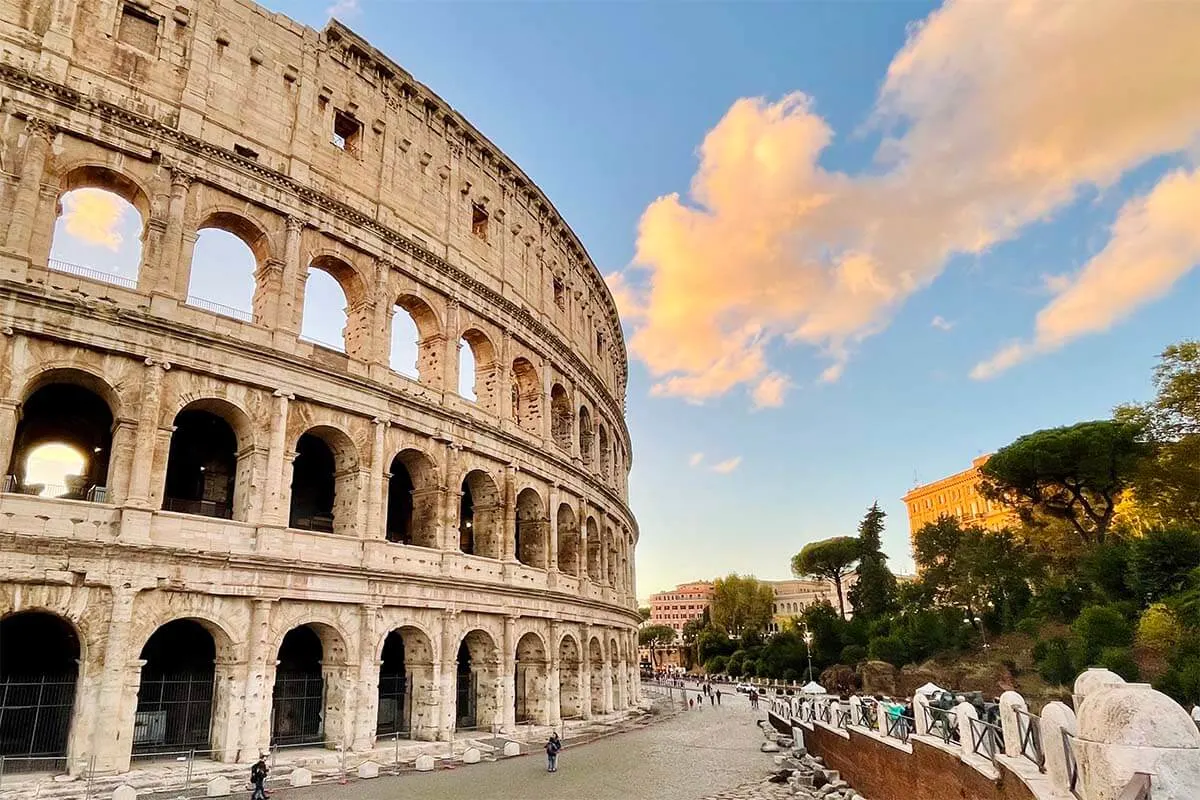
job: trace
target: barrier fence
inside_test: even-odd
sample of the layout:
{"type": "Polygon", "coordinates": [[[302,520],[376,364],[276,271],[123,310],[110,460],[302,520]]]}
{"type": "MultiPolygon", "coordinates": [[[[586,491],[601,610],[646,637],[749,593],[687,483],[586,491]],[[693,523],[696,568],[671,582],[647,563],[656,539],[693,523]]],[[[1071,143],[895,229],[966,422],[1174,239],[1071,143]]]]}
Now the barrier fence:
{"type": "Polygon", "coordinates": [[[1040,772],[1045,772],[1045,758],[1041,740],[1040,724],[1040,718],[1020,708],[1015,709],[1018,733],[1021,750],[1021,755],[1036,765],[1040,772]]]}

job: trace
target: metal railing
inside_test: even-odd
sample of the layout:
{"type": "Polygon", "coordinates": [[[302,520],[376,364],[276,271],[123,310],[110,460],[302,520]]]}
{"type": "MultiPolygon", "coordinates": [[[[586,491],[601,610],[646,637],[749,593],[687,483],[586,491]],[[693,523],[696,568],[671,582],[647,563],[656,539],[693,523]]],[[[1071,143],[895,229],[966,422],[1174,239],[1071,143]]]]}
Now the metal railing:
{"type": "Polygon", "coordinates": [[[49,258],[47,264],[49,269],[55,271],[130,289],[137,289],[137,279],[80,265],[54,258],[49,258]]]}
{"type": "Polygon", "coordinates": [[[972,752],[987,758],[992,762],[993,766],[998,768],[997,756],[1002,749],[1003,736],[1000,727],[969,716],[968,721],[971,738],[972,752]]]}
{"type": "Polygon", "coordinates": [[[108,498],[108,490],[106,486],[71,487],[62,485],[46,484],[23,484],[17,481],[16,476],[10,474],[4,476],[0,486],[0,492],[42,497],[49,499],[86,500],[88,502],[106,503],[108,498]]]}
{"type": "Polygon", "coordinates": [[[1151,800],[1151,776],[1146,773],[1136,772],[1116,800],[1151,800]]]}
{"type": "Polygon", "coordinates": [[[1064,752],[1068,783],[1068,788],[1072,795],[1081,800],[1083,800],[1078,788],[1079,776],[1079,768],[1073,750],[1072,736],[1065,728],[1060,730],[1064,752]]]}
{"type": "Polygon", "coordinates": [[[1021,755],[1037,766],[1040,772],[1045,772],[1045,757],[1041,739],[1039,717],[1019,708],[1015,709],[1018,736],[1021,749],[1021,755]]]}
{"type": "Polygon", "coordinates": [[[879,709],[878,702],[871,698],[862,698],[861,711],[862,726],[872,730],[878,730],[878,719],[879,709]]]}
{"type": "MultiPolygon", "coordinates": [[[[22,756],[0,755],[0,792],[5,788],[6,779],[14,775],[59,771],[65,768],[65,759],[61,757],[53,757],[57,764],[48,764],[43,756],[22,756]]],[[[82,768],[78,771],[84,778],[82,789],[83,793],[82,800],[91,800],[95,796],[93,782],[95,758],[91,757],[75,759],[77,765],[82,768]]]]}
{"type": "Polygon", "coordinates": [[[929,706],[923,706],[926,719],[926,726],[927,734],[931,736],[938,736],[947,744],[958,741],[957,716],[953,710],[942,709],[929,706]]]}
{"type": "Polygon", "coordinates": [[[831,703],[824,703],[820,705],[818,714],[820,721],[828,724],[832,724],[831,711],[831,703]]]}
{"type": "Polygon", "coordinates": [[[915,720],[911,717],[907,716],[902,713],[892,714],[885,711],[887,720],[886,725],[886,736],[895,739],[907,744],[911,735],[915,730],[915,720]]]}
{"type": "Polygon", "coordinates": [[[232,519],[233,513],[232,507],[229,503],[213,501],[185,499],[170,497],[165,497],[163,503],[163,510],[172,512],[216,518],[232,519]]]}
{"type": "Polygon", "coordinates": [[[849,728],[851,723],[851,714],[848,708],[842,708],[840,703],[836,711],[835,727],[845,730],[849,728]]]}
{"type": "Polygon", "coordinates": [[[345,355],[346,351],[344,343],[331,343],[309,335],[303,334],[298,335],[299,340],[345,355]]]}
{"type": "Polygon", "coordinates": [[[189,295],[185,304],[213,313],[248,323],[253,323],[253,316],[252,312],[247,311],[200,297],[189,295]]]}

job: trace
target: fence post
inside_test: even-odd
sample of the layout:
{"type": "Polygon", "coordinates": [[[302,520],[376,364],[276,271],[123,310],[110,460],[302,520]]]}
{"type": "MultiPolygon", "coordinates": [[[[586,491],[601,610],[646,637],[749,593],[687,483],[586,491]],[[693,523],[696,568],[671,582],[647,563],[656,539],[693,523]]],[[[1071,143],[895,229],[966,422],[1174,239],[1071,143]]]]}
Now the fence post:
{"type": "Polygon", "coordinates": [[[397,772],[399,772],[399,766],[400,762],[399,755],[399,737],[398,732],[394,736],[394,764],[396,768],[397,772]]]}
{"type": "Polygon", "coordinates": [[[344,742],[339,742],[340,760],[340,779],[339,783],[344,786],[347,782],[346,765],[346,750],[344,742]]]}
{"type": "Polygon", "coordinates": [[[195,751],[193,747],[189,752],[185,777],[184,795],[190,790],[190,785],[193,767],[194,755],[195,751]]]}
{"type": "Polygon", "coordinates": [[[85,793],[85,800],[90,800],[92,794],[94,775],[94,768],[95,756],[89,756],[87,770],[87,779],[85,793]]]}

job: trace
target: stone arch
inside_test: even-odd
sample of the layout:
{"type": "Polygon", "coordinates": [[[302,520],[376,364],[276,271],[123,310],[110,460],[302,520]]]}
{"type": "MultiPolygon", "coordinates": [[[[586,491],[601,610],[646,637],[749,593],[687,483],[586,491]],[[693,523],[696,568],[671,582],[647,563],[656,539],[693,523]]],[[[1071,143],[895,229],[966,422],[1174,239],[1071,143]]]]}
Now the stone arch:
{"type": "Polygon", "coordinates": [[[520,356],[513,360],[511,371],[511,413],[513,421],[526,430],[535,433],[540,432],[541,416],[541,394],[542,390],[540,378],[536,368],[528,358],[520,356]]]}
{"type": "Polygon", "coordinates": [[[621,663],[624,659],[624,655],[621,650],[618,640],[615,636],[610,639],[608,651],[610,670],[611,694],[613,709],[621,709],[625,708],[624,671],[621,667],[621,663]]]}
{"type": "MultiPolygon", "coordinates": [[[[327,744],[335,746],[345,742],[348,722],[354,713],[349,702],[354,690],[348,672],[351,659],[346,635],[332,622],[314,620],[283,626],[275,644],[277,665],[273,684],[270,727],[272,744],[327,744]]],[[[311,615],[301,614],[299,620],[311,619],[311,615]]]]}
{"type": "Polygon", "coordinates": [[[498,389],[497,385],[499,366],[495,348],[487,335],[476,326],[464,330],[460,337],[459,394],[475,402],[485,409],[494,412],[498,409],[498,389]],[[465,363],[468,354],[470,358],[470,364],[465,363]],[[462,343],[467,345],[464,349],[462,343]]]}
{"type": "Polygon", "coordinates": [[[580,543],[580,532],[576,515],[572,507],[567,503],[560,503],[556,513],[556,525],[558,541],[557,547],[558,571],[578,577],[579,573],[580,543]]]}
{"type": "Polygon", "coordinates": [[[0,638],[5,644],[0,650],[0,683],[5,687],[0,699],[0,756],[24,758],[38,757],[30,763],[37,769],[62,771],[76,748],[71,735],[72,723],[78,701],[77,694],[80,665],[84,663],[83,637],[74,623],[66,616],[47,609],[31,607],[0,616],[0,638]]]}
{"type": "Polygon", "coordinates": [[[501,538],[502,509],[500,493],[495,480],[483,469],[472,469],[465,474],[461,484],[459,523],[460,548],[462,552],[497,559],[502,557],[501,538]]]}
{"type": "Polygon", "coordinates": [[[271,238],[266,229],[242,210],[221,205],[206,207],[200,214],[193,245],[181,258],[179,273],[176,277],[178,294],[186,298],[189,304],[244,321],[265,324],[272,299],[270,294],[279,288],[266,285],[260,280],[263,270],[272,260],[271,238]],[[212,278],[196,273],[196,265],[205,266],[210,259],[220,259],[222,266],[239,268],[233,271],[225,269],[216,278],[217,286],[212,278]]]}
{"type": "Polygon", "coordinates": [[[306,284],[301,312],[301,336],[322,345],[359,359],[366,358],[369,348],[370,311],[367,301],[367,283],[351,263],[344,259],[341,254],[320,251],[314,254],[305,273],[307,281],[313,270],[326,273],[340,289],[344,302],[344,308],[336,313],[336,300],[317,300],[322,295],[313,292],[312,286],[306,284]],[[326,328],[318,317],[327,314],[345,322],[339,337],[333,337],[331,328],[326,328]],[[330,341],[340,337],[340,348],[337,341],[330,341]]]}
{"type": "Polygon", "coordinates": [[[339,428],[325,423],[308,428],[294,442],[289,527],[348,535],[355,535],[359,483],[358,476],[359,454],[351,437],[339,428]]]}
{"type": "Polygon", "coordinates": [[[405,624],[388,631],[377,649],[380,665],[376,733],[377,737],[390,735],[421,740],[431,740],[436,737],[437,723],[435,711],[437,702],[433,671],[435,655],[432,639],[424,629],[414,624],[405,624]]]}
{"type": "Polygon", "coordinates": [[[187,400],[171,419],[173,431],[164,471],[161,507],[165,510],[246,521],[249,516],[250,492],[254,471],[255,428],[248,414],[238,405],[224,398],[203,397],[187,400]]]}
{"type": "Polygon", "coordinates": [[[439,548],[437,523],[442,491],[436,464],[430,456],[414,448],[406,448],[395,455],[390,463],[386,487],[385,507],[386,511],[385,534],[388,541],[422,547],[439,548]]]}
{"type": "Polygon", "coordinates": [[[516,499],[514,542],[514,553],[518,561],[526,565],[540,569],[546,569],[548,556],[549,521],[544,502],[536,490],[531,487],[526,487],[519,492],[516,499]]]}
{"type": "Polygon", "coordinates": [[[455,730],[487,729],[501,721],[498,693],[501,663],[500,652],[492,635],[481,628],[472,628],[464,633],[459,641],[456,665],[455,694],[455,730]]]}
{"type": "Polygon", "coordinates": [[[578,641],[572,633],[566,632],[558,642],[560,718],[564,720],[579,719],[584,716],[583,675],[583,667],[582,652],[578,641]]]}
{"type": "Polygon", "coordinates": [[[611,477],[611,444],[607,426],[601,421],[597,426],[598,461],[600,474],[606,480],[611,477]]]}
{"type": "Polygon", "coordinates": [[[441,322],[435,310],[426,300],[411,292],[403,292],[398,295],[387,313],[389,350],[388,363],[392,370],[416,379],[420,382],[440,389],[443,378],[442,364],[444,349],[444,339],[441,322]],[[406,318],[415,332],[415,339],[410,343],[402,341],[403,326],[399,323],[406,318]]]}
{"type": "Polygon", "coordinates": [[[548,695],[549,661],[545,642],[537,632],[529,631],[520,637],[516,645],[514,656],[514,705],[515,719],[517,723],[528,722],[539,724],[548,724],[550,717],[547,701],[548,695]]]}
{"type": "Polygon", "coordinates": [[[561,449],[568,451],[571,449],[573,439],[574,415],[571,401],[566,389],[561,384],[556,382],[552,385],[550,398],[551,408],[552,436],[556,445],[561,449]]]}
{"type": "Polygon", "coordinates": [[[146,243],[152,211],[151,193],[139,179],[120,167],[91,160],[85,160],[66,165],[58,173],[59,192],[56,201],[56,216],[61,217],[71,202],[71,197],[81,197],[92,192],[114,196],[133,208],[140,218],[137,255],[129,254],[129,263],[104,265],[108,268],[97,269],[98,264],[74,265],[59,253],[60,234],[67,233],[68,221],[60,232],[58,222],[50,235],[48,264],[51,269],[70,272],[95,280],[136,289],[142,278],[148,254],[146,243]]]}
{"type": "Polygon", "coordinates": [[[603,580],[602,567],[602,543],[600,539],[600,530],[595,517],[589,516],[585,522],[587,547],[586,560],[586,567],[587,577],[597,584],[603,580]]]}
{"type": "Polygon", "coordinates": [[[588,659],[590,694],[589,701],[591,714],[603,714],[605,710],[604,695],[605,697],[604,670],[605,659],[601,640],[594,635],[588,642],[588,659]]]}
{"type": "Polygon", "coordinates": [[[591,413],[586,405],[581,405],[579,409],[579,443],[581,460],[585,466],[590,466],[593,461],[594,427],[591,413]]]}
{"type": "Polygon", "coordinates": [[[617,541],[611,526],[606,526],[604,530],[604,544],[606,553],[604,581],[611,587],[617,588],[618,584],[619,558],[617,541]]]}

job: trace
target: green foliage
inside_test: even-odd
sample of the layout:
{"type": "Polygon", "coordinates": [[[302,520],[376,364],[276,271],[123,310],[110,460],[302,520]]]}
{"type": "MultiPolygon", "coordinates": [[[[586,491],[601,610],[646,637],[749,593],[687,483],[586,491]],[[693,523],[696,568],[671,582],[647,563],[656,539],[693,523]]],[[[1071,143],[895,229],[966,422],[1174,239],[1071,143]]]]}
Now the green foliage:
{"type": "Polygon", "coordinates": [[[643,621],[649,620],[651,615],[651,608],[647,606],[639,607],[638,610],[640,616],[643,621]]]}
{"type": "Polygon", "coordinates": [[[731,574],[715,581],[710,611],[713,624],[732,637],[740,637],[748,629],[765,630],[771,620],[774,604],[774,591],[771,586],[753,577],[731,574]]]}
{"type": "Polygon", "coordinates": [[[1028,523],[1038,514],[1067,522],[1084,543],[1101,543],[1107,534],[1120,492],[1128,487],[1140,461],[1150,450],[1142,440],[1143,427],[1134,421],[1098,420],[1026,434],[994,454],[982,467],[984,496],[1017,509],[1028,523]]]}
{"type": "Polygon", "coordinates": [[[837,591],[840,617],[845,617],[845,606],[842,585],[842,580],[858,560],[860,553],[859,543],[856,538],[843,536],[822,540],[808,544],[792,558],[791,566],[793,574],[799,577],[810,575],[824,578],[833,582],[837,591]]]}
{"type": "Polygon", "coordinates": [[[1153,603],[1168,595],[1180,592],[1187,586],[1189,573],[1200,565],[1200,532],[1174,527],[1148,532],[1144,537],[1134,541],[1130,548],[1128,584],[1134,595],[1140,602],[1153,603]]]}
{"type": "Polygon", "coordinates": [[[852,644],[844,647],[841,654],[840,661],[845,664],[853,666],[867,659],[868,655],[868,649],[860,645],[852,644]]]}
{"type": "Polygon", "coordinates": [[[847,624],[829,604],[824,602],[811,605],[801,613],[802,629],[808,631],[812,638],[811,646],[815,668],[819,670],[836,663],[844,646],[843,631],[847,628],[847,624]]]}
{"type": "Polygon", "coordinates": [[[745,657],[745,653],[739,650],[733,653],[728,659],[726,663],[726,673],[733,676],[740,676],[743,672],[743,664],[745,657]]]}
{"type": "Polygon", "coordinates": [[[760,676],[779,678],[788,670],[803,669],[807,662],[807,649],[800,632],[782,632],[774,636],[763,646],[759,658],[760,676]]]}
{"type": "Polygon", "coordinates": [[[1033,654],[1037,670],[1041,677],[1049,683],[1059,685],[1068,685],[1072,684],[1077,674],[1070,651],[1068,640],[1062,637],[1055,637],[1048,640],[1039,641],[1034,647],[1033,654]]]}
{"type": "Polygon", "coordinates": [[[669,626],[665,625],[651,625],[639,629],[638,636],[639,646],[665,646],[674,643],[676,636],[675,630],[669,626]]]}
{"type": "Polygon", "coordinates": [[[704,662],[704,668],[707,674],[723,674],[727,669],[729,658],[723,655],[715,655],[704,662]]]}
{"type": "Polygon", "coordinates": [[[1097,662],[1103,650],[1107,648],[1128,648],[1133,642],[1133,627],[1116,605],[1110,604],[1102,606],[1090,606],[1083,609],[1071,627],[1074,635],[1073,652],[1076,667],[1081,669],[1097,662]]]}
{"type": "Polygon", "coordinates": [[[900,667],[909,662],[907,645],[901,637],[893,634],[888,636],[878,637],[871,640],[868,648],[870,659],[884,661],[895,666],[900,667]]]}
{"type": "Polygon", "coordinates": [[[1098,657],[1097,662],[1100,666],[1104,667],[1119,675],[1128,682],[1136,682],[1140,676],[1140,670],[1130,650],[1126,647],[1107,647],[1102,649],[1098,657]]]}
{"type": "Polygon", "coordinates": [[[887,557],[881,551],[885,515],[876,502],[867,512],[859,526],[859,562],[857,583],[849,590],[849,598],[856,616],[871,619],[881,617],[892,609],[896,593],[896,580],[886,564],[887,557]]]}
{"type": "Polygon", "coordinates": [[[1176,662],[1163,674],[1159,680],[1154,682],[1154,687],[1166,694],[1185,706],[1200,703],[1200,657],[1194,657],[1176,662]]]}
{"type": "Polygon", "coordinates": [[[1182,633],[1182,628],[1174,612],[1164,604],[1155,604],[1148,608],[1139,619],[1136,634],[1136,641],[1139,647],[1158,654],[1166,654],[1173,650],[1179,643],[1182,633]]]}
{"type": "Polygon", "coordinates": [[[702,663],[706,663],[715,656],[730,656],[738,645],[723,631],[712,626],[702,631],[697,638],[696,646],[698,658],[702,663]]]}
{"type": "Polygon", "coordinates": [[[1103,543],[1094,547],[1080,558],[1076,571],[1081,585],[1092,588],[1091,593],[1096,601],[1102,602],[1123,599],[1127,592],[1127,574],[1129,570],[1130,548],[1126,539],[1110,538],[1103,543]]]}

